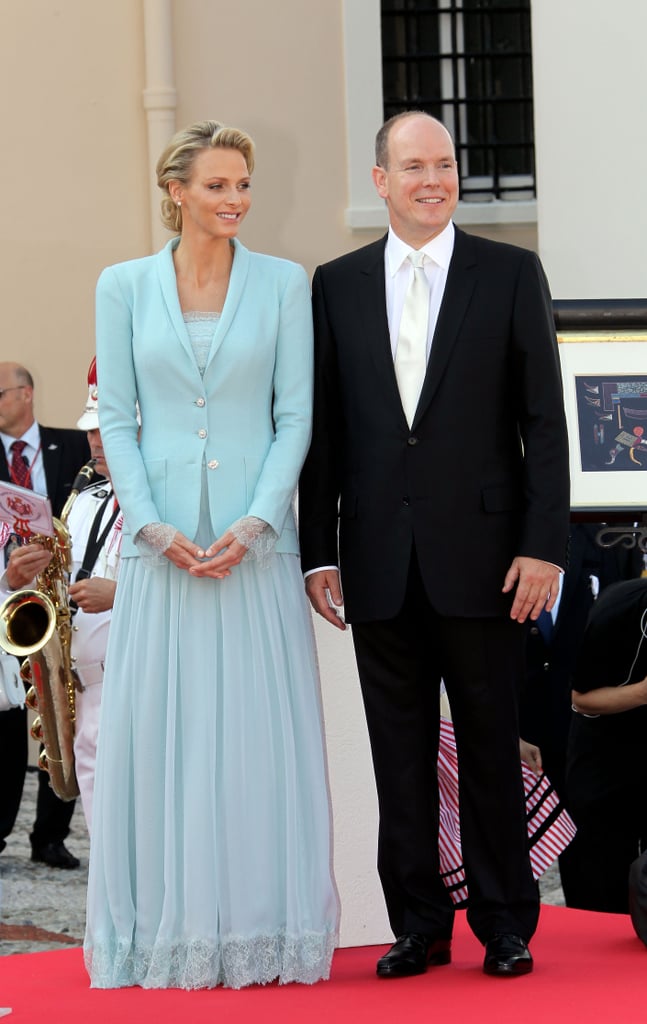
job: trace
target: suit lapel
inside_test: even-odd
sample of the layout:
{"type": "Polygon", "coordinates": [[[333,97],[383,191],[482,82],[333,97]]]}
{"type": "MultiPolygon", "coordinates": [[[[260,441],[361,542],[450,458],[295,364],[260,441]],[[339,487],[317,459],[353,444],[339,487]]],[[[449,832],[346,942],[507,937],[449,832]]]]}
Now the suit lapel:
{"type": "Polygon", "coordinates": [[[52,435],[47,427],[39,427],[41,442],[41,451],[46,482],[46,492],[50,499],[50,503],[55,507],[57,483],[61,478],[61,446],[56,437],[52,435]]]}
{"type": "Polygon", "coordinates": [[[9,467],[8,466],[5,453],[4,444],[0,442],[0,479],[6,482],[10,481],[9,467]]]}
{"type": "Polygon", "coordinates": [[[366,260],[360,271],[360,286],[359,295],[361,322],[365,327],[365,335],[368,340],[371,355],[378,371],[388,390],[388,400],[402,406],[396,379],[389,332],[386,300],[384,251],[387,237],[386,236],[366,249],[366,260]]]}
{"type": "Polygon", "coordinates": [[[414,425],[426,411],[438,387],[452,351],[455,340],[468,307],[477,278],[477,264],[470,237],[456,227],[455,243],[437,323],[433,338],[427,370],[414,420],[414,425]]]}

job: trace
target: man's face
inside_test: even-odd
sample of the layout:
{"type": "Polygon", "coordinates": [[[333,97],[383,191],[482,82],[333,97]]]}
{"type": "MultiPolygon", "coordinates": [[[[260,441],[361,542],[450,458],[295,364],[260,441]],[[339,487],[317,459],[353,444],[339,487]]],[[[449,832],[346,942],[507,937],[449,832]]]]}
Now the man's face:
{"type": "Polygon", "coordinates": [[[444,229],[450,221],[458,201],[459,189],[457,166],[451,139],[445,127],[427,116],[413,115],[398,122],[392,127],[388,137],[388,168],[374,167],[373,178],[379,195],[386,201],[391,225],[397,236],[415,249],[419,249],[444,229]]]}
{"type": "Polygon", "coordinates": [[[0,431],[13,437],[19,438],[33,424],[33,393],[32,388],[22,384],[17,378],[11,364],[0,364],[0,431]]]}
{"type": "Polygon", "coordinates": [[[87,431],[87,436],[92,458],[96,459],[95,466],[95,474],[110,479],[110,475],[104,454],[100,430],[98,428],[87,431]]]}

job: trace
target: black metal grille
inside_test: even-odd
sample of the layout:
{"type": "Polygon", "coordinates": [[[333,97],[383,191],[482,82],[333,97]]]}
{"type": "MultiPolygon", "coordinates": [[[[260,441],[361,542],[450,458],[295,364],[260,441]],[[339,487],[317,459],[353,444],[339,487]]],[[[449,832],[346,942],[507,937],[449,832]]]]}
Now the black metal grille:
{"type": "Polygon", "coordinates": [[[384,120],[405,109],[421,109],[443,120],[455,138],[463,199],[530,198],[535,196],[530,0],[462,0],[381,0],[384,120]]]}

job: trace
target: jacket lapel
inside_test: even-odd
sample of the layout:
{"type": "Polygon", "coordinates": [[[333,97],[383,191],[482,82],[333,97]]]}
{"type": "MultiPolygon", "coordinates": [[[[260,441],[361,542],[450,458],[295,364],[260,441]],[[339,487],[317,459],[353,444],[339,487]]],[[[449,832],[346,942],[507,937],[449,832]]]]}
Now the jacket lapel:
{"type": "Polygon", "coordinates": [[[417,422],[425,412],[433,398],[441,380],[470,301],[477,279],[476,271],[477,263],[469,235],[456,228],[454,248],[447,276],[446,285],[433,338],[427,370],[413,424],[417,422]]]}
{"type": "Polygon", "coordinates": [[[207,363],[207,367],[211,363],[222,343],[231,325],[241,300],[248,274],[250,262],[250,252],[235,238],[233,242],[235,250],[227,293],[221,316],[217,325],[207,363]]]}
{"type": "Polygon", "coordinates": [[[173,252],[179,243],[179,236],[170,240],[164,248],[158,253],[157,260],[158,277],[164,301],[170,321],[183,348],[194,364],[195,362],[191,345],[179,301],[176,276],[173,260],[173,252]]]}
{"type": "Polygon", "coordinates": [[[45,427],[39,426],[43,464],[45,474],[47,494],[54,509],[58,490],[56,484],[62,477],[60,468],[61,460],[61,447],[57,438],[45,427]]]}
{"type": "MultiPolygon", "coordinates": [[[[179,242],[179,238],[173,238],[158,255],[158,276],[163,298],[170,321],[186,354],[195,362],[190,340],[178,298],[177,283],[173,260],[173,251],[179,242]]],[[[235,251],[228,290],[221,316],[216,328],[208,359],[207,366],[211,362],[222,343],[231,324],[241,299],[249,270],[250,252],[235,238],[233,242],[235,251]]]]}
{"type": "Polygon", "coordinates": [[[366,326],[365,335],[368,341],[371,355],[381,378],[387,387],[389,402],[396,402],[401,408],[401,402],[396,379],[389,332],[386,299],[384,254],[387,236],[366,249],[366,260],[361,269],[361,277],[359,295],[361,323],[366,326]]]}

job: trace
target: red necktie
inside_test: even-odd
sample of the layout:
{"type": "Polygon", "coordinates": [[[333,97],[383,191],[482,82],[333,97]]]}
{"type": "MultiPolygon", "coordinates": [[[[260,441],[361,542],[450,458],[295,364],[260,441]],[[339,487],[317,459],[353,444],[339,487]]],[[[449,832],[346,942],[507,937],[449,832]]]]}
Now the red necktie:
{"type": "Polygon", "coordinates": [[[26,488],[33,489],[31,479],[30,467],[25,456],[22,454],[26,445],[26,441],[14,441],[11,446],[12,453],[11,470],[11,476],[13,481],[18,485],[26,488]]]}

